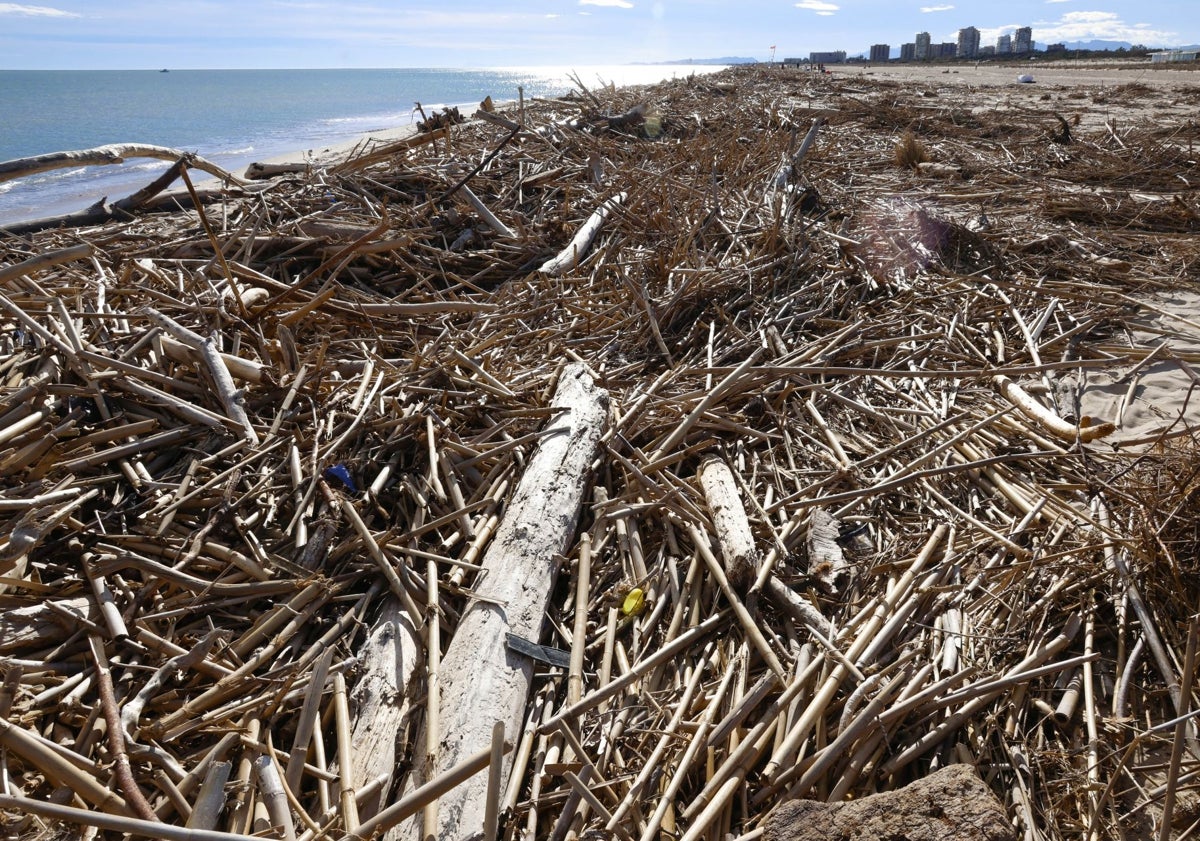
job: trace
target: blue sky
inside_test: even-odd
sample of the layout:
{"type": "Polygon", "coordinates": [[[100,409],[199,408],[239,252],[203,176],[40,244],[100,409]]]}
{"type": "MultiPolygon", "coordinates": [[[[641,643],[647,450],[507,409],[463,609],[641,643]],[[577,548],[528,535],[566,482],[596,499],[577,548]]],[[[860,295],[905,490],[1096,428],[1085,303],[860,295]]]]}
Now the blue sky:
{"type": "Polygon", "coordinates": [[[876,42],[898,46],[919,31],[929,31],[935,41],[953,40],[956,29],[973,24],[981,30],[984,45],[1021,25],[1031,25],[1036,43],[1099,39],[1167,46],[1200,43],[1200,2],[1192,0],[1024,0],[976,0],[909,2],[890,0],[436,0],[189,0],[49,0],[45,3],[0,3],[0,69],[343,67],[441,67],[611,64],[734,55],[768,59],[774,44],[777,58],[843,48],[854,55],[876,42]]]}

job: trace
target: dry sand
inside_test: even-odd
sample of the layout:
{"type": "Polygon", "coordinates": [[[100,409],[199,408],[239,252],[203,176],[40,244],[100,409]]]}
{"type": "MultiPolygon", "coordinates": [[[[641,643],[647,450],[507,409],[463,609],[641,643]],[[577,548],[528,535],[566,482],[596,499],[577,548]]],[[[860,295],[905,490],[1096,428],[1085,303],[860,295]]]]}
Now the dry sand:
{"type": "MultiPolygon", "coordinates": [[[[939,108],[937,90],[949,86],[971,86],[979,91],[973,114],[989,114],[1001,119],[1036,104],[1043,109],[1048,101],[1060,104],[1061,115],[1088,128],[1110,126],[1116,129],[1136,121],[1188,120],[1195,112],[1194,103],[1177,98],[1179,91],[1200,89],[1200,72],[1142,61],[1061,62],[1047,64],[1043,62],[916,65],[908,64],[832,66],[832,74],[844,83],[860,78],[866,81],[891,81],[918,86],[930,93],[930,108],[939,108]],[[1147,88],[1139,107],[1131,107],[1125,97],[1119,105],[1108,105],[1106,93],[1129,84],[1147,88]],[[1035,83],[1019,83],[1017,75],[1031,73],[1035,83]]],[[[1119,430],[1106,440],[1122,446],[1145,445],[1163,435],[1182,435],[1191,426],[1200,425],[1200,388],[1192,364],[1200,365],[1200,292],[1182,291],[1138,299],[1146,308],[1135,321],[1143,328],[1112,338],[1113,344],[1143,351],[1157,350],[1148,360],[1098,373],[1094,372],[1084,378],[1062,377],[1053,383],[1056,401],[1065,415],[1082,415],[1115,422],[1119,430]]],[[[1192,193],[1196,186],[1180,183],[1180,195],[1192,193]]]]}
{"type": "Polygon", "coordinates": [[[1183,290],[1139,299],[1144,310],[1132,320],[1142,328],[1117,337],[1114,344],[1155,352],[1138,363],[1093,373],[1081,379],[1071,376],[1062,378],[1056,383],[1058,400],[1065,414],[1077,414],[1113,421],[1119,429],[1106,441],[1127,446],[1151,443],[1165,434],[1172,436],[1186,433],[1187,429],[1200,423],[1200,382],[1191,366],[1200,362],[1200,293],[1183,290]]]}
{"type": "Polygon", "coordinates": [[[880,80],[892,80],[945,85],[965,85],[989,88],[1022,85],[1017,80],[1018,75],[1029,74],[1034,77],[1033,89],[1084,86],[1112,86],[1137,83],[1159,88],[1185,87],[1200,84],[1200,76],[1187,65],[1153,64],[1140,60],[1125,60],[997,62],[909,64],[826,65],[834,75],[844,78],[858,76],[880,80]]]}

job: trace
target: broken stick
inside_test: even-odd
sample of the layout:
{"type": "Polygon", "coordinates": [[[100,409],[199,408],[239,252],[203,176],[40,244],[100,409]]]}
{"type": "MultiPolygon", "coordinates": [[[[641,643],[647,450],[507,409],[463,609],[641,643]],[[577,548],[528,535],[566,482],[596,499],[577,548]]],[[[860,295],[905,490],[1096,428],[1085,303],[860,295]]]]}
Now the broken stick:
{"type": "Polygon", "coordinates": [[[626,193],[620,193],[603,203],[593,212],[568,244],[559,254],[542,264],[538,271],[555,278],[575,268],[587,253],[595,237],[610,213],[626,199],[626,193]]]}

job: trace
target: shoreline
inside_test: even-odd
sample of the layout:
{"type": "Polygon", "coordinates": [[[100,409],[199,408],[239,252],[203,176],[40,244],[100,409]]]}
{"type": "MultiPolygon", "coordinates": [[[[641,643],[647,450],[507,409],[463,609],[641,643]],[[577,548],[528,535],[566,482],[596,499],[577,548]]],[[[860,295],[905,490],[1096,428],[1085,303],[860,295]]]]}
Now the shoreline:
{"type": "MultiPolygon", "coordinates": [[[[203,156],[239,178],[255,163],[272,164],[310,163],[317,166],[330,164],[348,155],[360,145],[391,142],[416,134],[418,130],[415,123],[373,130],[326,144],[315,144],[321,148],[274,152],[262,156],[242,154],[230,161],[228,156],[203,156]]],[[[111,167],[91,166],[109,179],[105,201],[117,201],[143,188],[168,169],[170,164],[164,161],[149,164],[147,159],[132,159],[124,165],[131,168],[125,175],[111,167]],[[133,167],[138,167],[135,177],[133,167]]],[[[86,198],[82,198],[83,190],[74,193],[51,199],[34,214],[7,218],[0,212],[0,228],[6,225],[16,225],[79,211],[87,207],[86,198]]],[[[219,180],[214,176],[196,171],[192,181],[197,188],[212,188],[219,180]]],[[[187,192],[175,183],[160,196],[187,192]]]]}
{"type": "MultiPolygon", "coordinates": [[[[906,84],[941,84],[988,89],[1060,89],[1078,86],[1117,86],[1134,83],[1169,89],[1193,88],[1200,83],[1200,76],[1181,68],[1125,59],[1055,61],[910,64],[897,63],[829,65],[830,77],[846,81],[855,79],[899,82],[906,84]],[[1034,75],[1034,85],[1022,85],[1015,80],[1022,71],[1034,75]]],[[[35,196],[50,192],[46,200],[26,199],[21,208],[7,211],[0,204],[0,225],[14,225],[80,211],[101,198],[114,201],[136,192],[164,171],[166,166],[135,161],[130,168],[138,169],[123,176],[110,167],[92,167],[94,180],[104,183],[90,190],[84,183],[58,196],[39,183],[35,196]]],[[[279,143],[271,143],[261,154],[201,153],[239,178],[251,164],[311,163],[318,166],[341,159],[363,144],[390,142],[416,134],[417,113],[409,111],[410,123],[386,126],[350,135],[330,134],[330,142],[312,143],[310,148],[279,149],[279,143]]],[[[705,75],[725,69],[723,65],[673,65],[654,68],[675,74],[682,70],[705,75]]],[[[430,105],[428,111],[454,105],[472,114],[479,101],[430,105]]],[[[791,75],[804,75],[804,71],[787,69],[765,63],[758,66],[791,75]]],[[[212,187],[217,179],[202,174],[195,183],[212,187]]],[[[0,198],[9,186],[0,184],[0,198]]]]}
{"type": "MultiPolygon", "coordinates": [[[[229,170],[233,175],[244,178],[249,168],[255,165],[277,166],[282,165],[302,165],[315,168],[330,167],[349,160],[356,151],[366,154],[373,150],[421,134],[416,122],[406,125],[376,130],[357,135],[352,139],[330,144],[317,151],[311,149],[282,153],[262,158],[255,158],[236,170],[229,170]]],[[[220,179],[213,175],[203,174],[193,180],[197,189],[211,188],[218,186],[220,179]]],[[[187,196],[187,191],[174,185],[158,197],[187,196]]],[[[513,100],[494,104],[497,112],[516,107],[517,102],[513,100]]],[[[272,179],[268,177],[251,181],[251,185],[267,185],[272,179]]],[[[465,122],[473,121],[475,117],[467,116],[465,122]]],[[[460,104],[452,107],[464,108],[464,104],[460,104]]]]}
{"type": "MultiPolygon", "coordinates": [[[[251,163],[324,161],[372,140],[388,142],[413,132],[420,117],[410,105],[419,97],[427,113],[455,106],[471,114],[486,95],[503,102],[516,97],[519,87],[524,87],[526,99],[559,95],[572,87],[571,75],[593,88],[613,84],[619,87],[670,80],[685,74],[705,75],[722,70],[725,65],[595,65],[576,68],[558,67],[517,67],[462,70],[449,67],[432,76],[427,69],[411,68],[412,77],[384,69],[378,84],[398,84],[393,102],[409,104],[381,114],[372,108],[351,114],[316,117],[306,113],[294,128],[298,136],[280,138],[279,133],[258,133],[181,143],[160,136],[153,130],[124,132],[93,142],[42,149],[43,153],[92,148],[112,142],[142,142],[195,152],[239,177],[251,163]]],[[[147,164],[144,159],[117,166],[97,166],[75,171],[61,170],[35,177],[35,182],[12,181],[0,184],[0,226],[14,225],[81,211],[102,198],[113,202],[140,190],[165,170],[166,165],[147,164]]],[[[214,115],[223,123],[232,120],[227,112],[214,115]]],[[[284,119],[278,124],[286,129],[292,123],[284,119]]],[[[196,176],[211,186],[208,176],[196,176]]]]}

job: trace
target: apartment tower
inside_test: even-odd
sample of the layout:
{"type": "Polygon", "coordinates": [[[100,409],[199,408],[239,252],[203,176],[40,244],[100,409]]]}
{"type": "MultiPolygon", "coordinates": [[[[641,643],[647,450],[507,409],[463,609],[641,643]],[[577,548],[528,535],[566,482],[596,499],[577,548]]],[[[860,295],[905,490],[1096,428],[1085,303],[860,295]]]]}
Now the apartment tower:
{"type": "Polygon", "coordinates": [[[1016,30],[1013,36],[1012,45],[1012,51],[1015,53],[1026,53],[1031,52],[1033,48],[1032,31],[1030,27],[1021,27],[1016,30]]]}
{"type": "Polygon", "coordinates": [[[975,58],[979,55],[980,35],[979,30],[973,26],[969,26],[959,30],[956,55],[960,58],[975,58]]]}
{"type": "Polygon", "coordinates": [[[927,32],[916,33],[915,40],[915,59],[919,61],[931,59],[930,53],[931,35],[927,32]]]}

